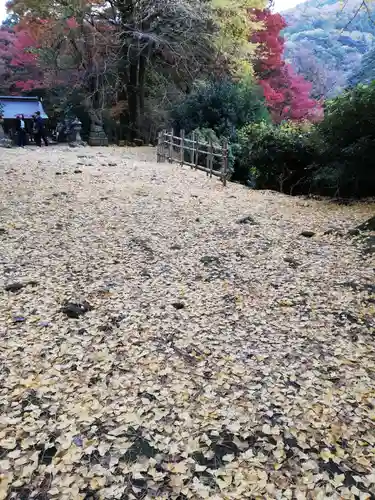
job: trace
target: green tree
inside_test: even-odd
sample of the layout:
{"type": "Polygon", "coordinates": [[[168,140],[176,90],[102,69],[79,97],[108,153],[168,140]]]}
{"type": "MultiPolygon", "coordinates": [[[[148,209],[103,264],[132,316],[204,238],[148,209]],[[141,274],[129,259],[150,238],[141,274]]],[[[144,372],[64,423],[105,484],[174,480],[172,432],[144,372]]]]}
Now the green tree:
{"type": "Polygon", "coordinates": [[[325,118],[317,127],[317,131],[323,141],[323,146],[319,163],[320,167],[315,177],[316,188],[329,194],[360,197],[375,195],[375,166],[373,161],[375,154],[375,81],[368,85],[361,84],[326,103],[325,118]]]}
{"type": "Polygon", "coordinates": [[[185,96],[179,104],[173,109],[171,114],[173,125],[176,129],[183,129],[188,133],[198,128],[213,129],[218,137],[224,137],[236,142],[237,130],[247,124],[268,119],[268,113],[264,104],[261,89],[250,80],[246,79],[237,82],[227,79],[203,81],[198,83],[190,94],[185,96]]]}

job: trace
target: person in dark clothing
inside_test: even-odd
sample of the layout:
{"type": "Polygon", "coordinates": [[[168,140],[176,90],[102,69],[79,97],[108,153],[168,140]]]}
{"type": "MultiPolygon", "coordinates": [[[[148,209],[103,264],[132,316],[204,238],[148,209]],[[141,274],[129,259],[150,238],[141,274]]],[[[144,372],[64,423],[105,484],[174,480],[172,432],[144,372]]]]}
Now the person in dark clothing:
{"type": "Polygon", "coordinates": [[[16,128],[18,139],[18,143],[19,147],[24,147],[26,144],[26,125],[23,113],[22,115],[18,116],[17,117],[16,124],[16,128]]]}
{"type": "Polygon", "coordinates": [[[37,146],[41,147],[42,143],[42,138],[46,147],[47,145],[48,147],[48,142],[45,131],[44,124],[43,120],[39,111],[34,115],[34,127],[33,125],[34,136],[35,142],[37,146]]]}

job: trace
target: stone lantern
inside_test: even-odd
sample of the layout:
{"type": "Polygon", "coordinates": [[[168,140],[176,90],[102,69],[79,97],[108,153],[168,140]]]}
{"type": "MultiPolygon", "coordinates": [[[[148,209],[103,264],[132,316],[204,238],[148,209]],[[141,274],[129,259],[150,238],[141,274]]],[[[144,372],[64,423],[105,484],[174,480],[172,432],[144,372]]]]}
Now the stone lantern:
{"type": "Polygon", "coordinates": [[[72,122],[71,121],[70,128],[70,145],[78,146],[76,145],[84,146],[85,144],[81,137],[80,133],[82,129],[82,124],[80,120],[79,120],[76,116],[72,122]]]}

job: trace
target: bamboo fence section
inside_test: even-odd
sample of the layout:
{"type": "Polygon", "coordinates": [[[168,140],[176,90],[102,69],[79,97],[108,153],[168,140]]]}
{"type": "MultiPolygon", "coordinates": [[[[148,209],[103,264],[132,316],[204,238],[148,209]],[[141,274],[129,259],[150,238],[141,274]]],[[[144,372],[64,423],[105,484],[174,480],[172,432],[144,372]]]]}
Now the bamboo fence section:
{"type": "Polygon", "coordinates": [[[167,160],[169,163],[178,162],[181,166],[186,165],[192,169],[204,171],[211,178],[215,176],[220,178],[224,186],[226,185],[228,173],[228,144],[226,140],[222,145],[213,144],[212,141],[207,142],[199,141],[193,132],[191,138],[185,137],[185,133],[182,129],[179,136],[175,136],[172,128],[170,131],[164,130],[158,133],[157,156],[157,162],[163,162],[167,160]],[[220,170],[214,170],[214,161],[216,158],[221,164],[220,170]],[[199,165],[200,157],[205,154],[205,165],[199,165]],[[189,157],[189,161],[185,161],[185,153],[189,157]]]}

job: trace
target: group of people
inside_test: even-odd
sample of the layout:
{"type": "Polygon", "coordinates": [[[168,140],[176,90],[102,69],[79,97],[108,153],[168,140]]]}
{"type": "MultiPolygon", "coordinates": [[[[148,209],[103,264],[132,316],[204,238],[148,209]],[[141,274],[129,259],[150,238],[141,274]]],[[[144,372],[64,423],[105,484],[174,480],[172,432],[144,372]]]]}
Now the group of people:
{"type": "MultiPolygon", "coordinates": [[[[38,110],[32,117],[33,122],[32,127],[32,134],[34,138],[35,144],[40,147],[42,146],[42,139],[46,147],[48,144],[48,140],[46,134],[43,118],[38,110]]],[[[16,122],[16,128],[18,144],[20,147],[24,147],[27,143],[27,134],[28,132],[24,115],[17,115],[16,122]]]]}

